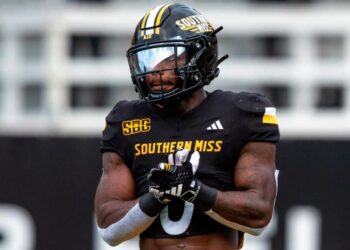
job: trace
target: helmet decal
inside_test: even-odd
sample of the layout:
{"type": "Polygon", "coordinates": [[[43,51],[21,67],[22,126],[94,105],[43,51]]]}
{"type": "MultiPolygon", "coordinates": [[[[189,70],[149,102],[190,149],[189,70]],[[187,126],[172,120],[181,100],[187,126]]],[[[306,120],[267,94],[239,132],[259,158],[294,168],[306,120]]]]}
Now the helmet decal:
{"type": "Polygon", "coordinates": [[[195,32],[193,33],[198,33],[213,32],[214,30],[213,26],[212,26],[206,18],[202,15],[192,15],[194,16],[189,16],[176,21],[176,24],[181,30],[195,32]]]}
{"type": "Polygon", "coordinates": [[[166,9],[168,9],[171,4],[170,2],[169,4],[165,4],[158,6],[151,10],[143,17],[141,27],[141,37],[144,39],[151,39],[154,33],[159,35],[160,33],[160,26],[163,15],[166,9]]]}
{"type": "Polygon", "coordinates": [[[158,16],[157,14],[156,22],[156,26],[155,24],[156,28],[155,33],[158,34],[160,34],[160,25],[162,17],[165,11],[171,4],[169,4],[171,3],[167,4],[160,10],[158,16]]]}

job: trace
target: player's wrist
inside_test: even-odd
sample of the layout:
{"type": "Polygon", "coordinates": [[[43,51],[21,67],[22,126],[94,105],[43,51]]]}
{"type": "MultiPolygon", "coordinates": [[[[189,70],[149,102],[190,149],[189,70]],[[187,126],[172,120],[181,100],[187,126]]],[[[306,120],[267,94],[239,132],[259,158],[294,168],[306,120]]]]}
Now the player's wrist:
{"type": "Polygon", "coordinates": [[[193,203],[196,207],[203,211],[208,211],[213,208],[217,198],[218,190],[204,184],[198,180],[196,180],[197,183],[200,187],[199,191],[193,203]]]}
{"type": "Polygon", "coordinates": [[[139,202],[140,209],[146,214],[151,217],[153,217],[159,214],[159,213],[166,205],[166,204],[161,202],[161,201],[154,197],[155,196],[151,193],[146,193],[140,197],[139,202]]]}

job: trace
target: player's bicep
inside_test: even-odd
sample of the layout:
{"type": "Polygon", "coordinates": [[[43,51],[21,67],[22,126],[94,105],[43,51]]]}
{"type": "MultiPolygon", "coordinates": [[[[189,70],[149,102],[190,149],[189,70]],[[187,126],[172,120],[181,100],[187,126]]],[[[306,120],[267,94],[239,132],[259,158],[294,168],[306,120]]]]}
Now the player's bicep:
{"type": "Polygon", "coordinates": [[[109,214],[109,210],[113,210],[119,204],[115,203],[120,200],[125,201],[129,201],[135,199],[135,183],[131,172],[122,159],[118,154],[111,152],[104,152],[102,158],[103,156],[103,172],[99,183],[96,191],[95,200],[95,208],[97,219],[99,225],[104,224],[100,222],[109,214]]]}
{"type": "Polygon", "coordinates": [[[235,168],[234,176],[235,190],[254,192],[262,201],[273,202],[276,194],[275,169],[276,171],[275,160],[275,154],[276,148],[275,144],[271,143],[263,142],[251,142],[244,146],[241,152],[239,160],[235,168]]]}
{"type": "Polygon", "coordinates": [[[103,173],[101,179],[103,187],[103,192],[115,199],[126,200],[131,200],[135,198],[135,182],[131,172],[129,168],[125,164],[122,158],[117,154],[113,152],[107,152],[102,155],[103,169],[103,173]]]}

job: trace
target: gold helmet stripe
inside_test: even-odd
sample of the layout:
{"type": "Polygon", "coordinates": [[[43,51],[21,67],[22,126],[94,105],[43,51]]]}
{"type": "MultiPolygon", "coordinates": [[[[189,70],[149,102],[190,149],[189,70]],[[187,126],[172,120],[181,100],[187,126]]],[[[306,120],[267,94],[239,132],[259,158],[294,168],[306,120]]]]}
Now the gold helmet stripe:
{"type": "Polygon", "coordinates": [[[150,11],[149,16],[146,23],[146,29],[145,33],[146,35],[150,35],[154,34],[154,27],[156,22],[156,18],[159,12],[164,6],[166,4],[164,4],[156,7],[150,11]]]}
{"type": "MultiPolygon", "coordinates": [[[[173,4],[170,3],[168,4],[166,4],[159,12],[157,16],[156,22],[155,26],[159,26],[163,15],[166,9],[171,5],[173,4]]],[[[156,34],[160,34],[160,27],[157,27],[155,31],[156,34]]]]}
{"type": "Polygon", "coordinates": [[[145,16],[143,18],[141,26],[141,36],[144,36],[144,32],[146,31],[144,31],[146,23],[147,20],[151,11],[150,11],[148,12],[147,12],[145,16]]]}

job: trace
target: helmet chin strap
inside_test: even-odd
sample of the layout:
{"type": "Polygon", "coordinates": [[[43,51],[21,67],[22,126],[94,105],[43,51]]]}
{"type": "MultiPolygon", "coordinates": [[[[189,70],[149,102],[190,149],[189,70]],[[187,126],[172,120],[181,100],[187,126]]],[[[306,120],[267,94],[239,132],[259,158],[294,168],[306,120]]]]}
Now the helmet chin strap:
{"type": "MultiPolygon", "coordinates": [[[[160,85],[160,89],[161,88],[159,92],[153,92],[150,86],[148,86],[149,90],[150,91],[148,91],[151,96],[153,95],[153,97],[160,98],[162,100],[164,100],[166,97],[167,92],[164,88],[164,85],[166,85],[166,82],[164,82],[162,77],[163,73],[163,71],[160,71],[156,73],[159,74],[160,85]]],[[[170,93],[177,89],[177,88],[176,84],[168,93],[170,93]]]]}
{"type": "Polygon", "coordinates": [[[165,98],[164,93],[165,92],[163,86],[163,79],[162,78],[163,72],[159,72],[160,77],[160,81],[161,91],[162,99],[164,99],[165,98]]]}
{"type": "Polygon", "coordinates": [[[179,89],[178,82],[171,90],[167,91],[165,91],[163,87],[164,83],[162,78],[162,74],[163,73],[159,72],[160,78],[160,83],[161,89],[160,93],[155,93],[151,91],[151,88],[149,91],[149,95],[153,96],[154,98],[158,99],[157,101],[153,101],[154,105],[158,108],[163,110],[174,111],[179,108],[179,101],[180,103],[182,97],[178,96],[174,96],[169,98],[166,97],[173,95],[171,94],[178,92],[180,88],[179,89]]]}
{"type": "Polygon", "coordinates": [[[156,80],[159,81],[159,90],[153,91],[152,90],[152,84],[150,83],[143,82],[143,85],[147,87],[147,90],[146,101],[151,102],[159,102],[165,99],[174,99],[176,94],[185,89],[184,88],[186,83],[186,78],[181,76],[177,73],[175,68],[171,68],[162,70],[156,71],[154,71],[148,74],[158,75],[156,80]],[[172,77],[168,81],[164,80],[164,72],[167,71],[174,71],[174,73],[172,77]],[[165,89],[165,86],[170,86],[168,85],[173,85],[173,86],[170,90],[165,89]],[[177,82],[169,82],[171,81],[171,79],[177,82]]]}

